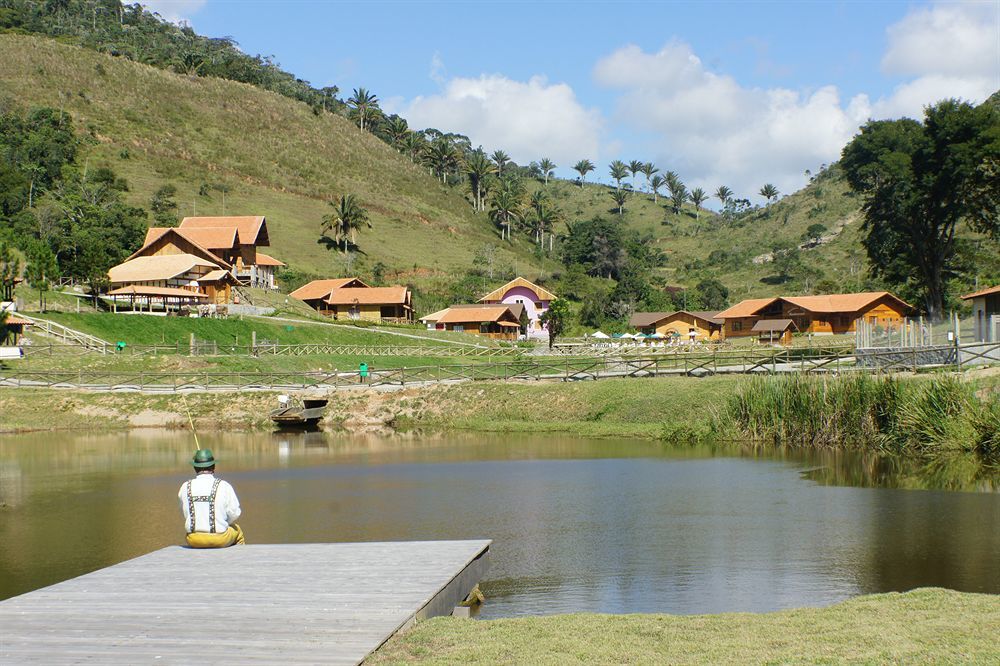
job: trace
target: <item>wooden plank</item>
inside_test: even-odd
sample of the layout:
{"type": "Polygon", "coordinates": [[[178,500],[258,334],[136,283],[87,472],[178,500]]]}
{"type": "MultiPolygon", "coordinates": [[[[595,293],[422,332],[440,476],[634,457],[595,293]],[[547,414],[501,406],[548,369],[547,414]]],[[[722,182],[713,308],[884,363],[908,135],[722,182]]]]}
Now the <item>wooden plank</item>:
{"type": "Polygon", "coordinates": [[[171,547],[0,603],[0,664],[128,663],[149,662],[307,663],[358,664],[395,633],[418,619],[448,613],[485,575],[491,541],[458,541],[250,545],[217,550],[199,550],[171,547]]]}

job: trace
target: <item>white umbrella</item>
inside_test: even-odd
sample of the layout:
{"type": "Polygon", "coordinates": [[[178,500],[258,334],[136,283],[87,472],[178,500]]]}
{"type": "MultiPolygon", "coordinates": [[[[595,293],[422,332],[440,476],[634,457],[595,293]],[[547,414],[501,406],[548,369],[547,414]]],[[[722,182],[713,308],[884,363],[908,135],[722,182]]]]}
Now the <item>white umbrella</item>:
{"type": "Polygon", "coordinates": [[[608,339],[610,336],[600,331],[597,331],[591,335],[591,337],[601,339],[608,339]]]}
{"type": "Polygon", "coordinates": [[[624,333],[621,337],[623,339],[631,339],[633,338],[632,334],[628,333],[624,333]]]}

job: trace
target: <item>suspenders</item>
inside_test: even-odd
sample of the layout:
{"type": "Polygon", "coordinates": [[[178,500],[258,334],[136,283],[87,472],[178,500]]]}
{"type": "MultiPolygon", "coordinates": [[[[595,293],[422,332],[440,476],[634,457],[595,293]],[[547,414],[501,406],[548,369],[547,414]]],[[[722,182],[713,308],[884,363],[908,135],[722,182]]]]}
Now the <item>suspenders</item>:
{"type": "Polygon", "coordinates": [[[215,478],[210,496],[193,496],[192,491],[192,481],[186,482],[187,495],[189,514],[189,533],[195,533],[195,502],[205,502],[209,503],[209,509],[210,533],[216,533],[216,525],[215,516],[217,491],[222,479],[215,478]]]}

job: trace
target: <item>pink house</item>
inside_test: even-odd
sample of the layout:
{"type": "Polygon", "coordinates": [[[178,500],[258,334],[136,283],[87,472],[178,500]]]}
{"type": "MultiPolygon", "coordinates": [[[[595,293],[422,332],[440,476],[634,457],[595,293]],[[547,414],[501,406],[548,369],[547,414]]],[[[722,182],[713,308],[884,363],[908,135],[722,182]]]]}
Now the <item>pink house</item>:
{"type": "Polygon", "coordinates": [[[523,304],[528,320],[527,333],[529,337],[543,337],[547,336],[546,328],[540,323],[539,319],[556,297],[553,293],[523,278],[518,277],[481,298],[479,303],[496,304],[523,304]]]}

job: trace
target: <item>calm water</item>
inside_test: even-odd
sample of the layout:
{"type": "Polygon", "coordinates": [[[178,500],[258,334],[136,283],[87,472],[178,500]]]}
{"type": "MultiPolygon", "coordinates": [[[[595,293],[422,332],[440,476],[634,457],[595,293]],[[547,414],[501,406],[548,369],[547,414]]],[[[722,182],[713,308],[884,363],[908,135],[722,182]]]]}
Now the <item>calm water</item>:
{"type": "MultiPolygon", "coordinates": [[[[220,474],[234,484],[244,508],[243,526],[251,543],[473,538],[495,539],[483,617],[580,611],[693,613],[765,610],[830,603],[858,594],[933,586],[1000,594],[1000,501],[996,475],[964,462],[917,470],[895,462],[845,454],[752,454],[709,448],[672,448],[649,442],[575,439],[562,437],[436,436],[350,437],[318,433],[306,435],[210,434],[201,439],[220,459],[220,474]],[[917,489],[928,485],[962,490],[917,489]]],[[[0,598],[6,598],[181,541],[184,531],[175,498],[194,444],[186,433],[144,431],[124,434],[0,436],[0,598]]]]}

